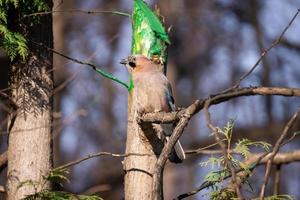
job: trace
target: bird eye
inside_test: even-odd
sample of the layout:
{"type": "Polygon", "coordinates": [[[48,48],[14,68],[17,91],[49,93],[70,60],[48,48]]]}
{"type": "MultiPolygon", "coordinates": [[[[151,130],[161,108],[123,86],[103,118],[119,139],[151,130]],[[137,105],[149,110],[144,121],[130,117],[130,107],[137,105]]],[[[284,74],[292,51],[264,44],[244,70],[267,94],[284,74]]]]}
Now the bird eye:
{"type": "Polygon", "coordinates": [[[132,62],[132,61],[128,63],[130,67],[135,68],[136,66],[135,62],[132,62]]]}

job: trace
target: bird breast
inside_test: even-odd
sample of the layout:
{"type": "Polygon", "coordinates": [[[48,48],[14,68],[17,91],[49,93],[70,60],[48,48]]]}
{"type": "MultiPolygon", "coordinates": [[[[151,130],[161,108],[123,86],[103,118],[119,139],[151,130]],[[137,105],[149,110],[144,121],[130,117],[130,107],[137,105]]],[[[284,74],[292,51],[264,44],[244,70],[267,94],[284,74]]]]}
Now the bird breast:
{"type": "Polygon", "coordinates": [[[167,108],[165,96],[168,83],[168,82],[167,78],[161,73],[156,72],[152,73],[140,73],[136,75],[133,76],[134,85],[133,94],[134,101],[137,103],[137,108],[138,112],[143,113],[155,112],[164,111],[168,111],[168,108],[167,108]]]}

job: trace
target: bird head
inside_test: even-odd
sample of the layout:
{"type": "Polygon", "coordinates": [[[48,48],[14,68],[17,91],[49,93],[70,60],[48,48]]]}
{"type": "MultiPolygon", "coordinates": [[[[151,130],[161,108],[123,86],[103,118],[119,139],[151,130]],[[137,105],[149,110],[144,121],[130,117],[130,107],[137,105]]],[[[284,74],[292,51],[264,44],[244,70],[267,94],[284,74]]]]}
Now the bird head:
{"type": "Polygon", "coordinates": [[[124,65],[125,65],[130,73],[140,71],[149,70],[153,70],[156,68],[154,63],[149,59],[146,57],[142,55],[131,55],[126,58],[127,59],[123,59],[119,62],[124,65]]]}

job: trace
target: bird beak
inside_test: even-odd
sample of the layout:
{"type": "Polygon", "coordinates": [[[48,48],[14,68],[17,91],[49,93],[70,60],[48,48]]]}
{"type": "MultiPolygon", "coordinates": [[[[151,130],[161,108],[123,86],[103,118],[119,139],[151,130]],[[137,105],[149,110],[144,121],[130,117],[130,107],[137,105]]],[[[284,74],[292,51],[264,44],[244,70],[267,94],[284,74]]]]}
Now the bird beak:
{"type": "Polygon", "coordinates": [[[128,60],[126,59],[122,59],[120,62],[120,64],[126,65],[128,62],[128,60]]]}

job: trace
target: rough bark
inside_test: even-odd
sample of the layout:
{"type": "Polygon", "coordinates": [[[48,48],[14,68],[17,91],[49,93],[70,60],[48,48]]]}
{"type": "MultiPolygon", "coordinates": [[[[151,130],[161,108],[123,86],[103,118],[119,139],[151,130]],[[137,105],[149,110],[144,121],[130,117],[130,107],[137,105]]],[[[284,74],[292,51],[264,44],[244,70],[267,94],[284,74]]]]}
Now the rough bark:
{"type": "Polygon", "coordinates": [[[152,187],[153,180],[152,176],[154,169],[154,167],[157,161],[157,155],[161,152],[162,145],[157,139],[153,131],[152,126],[145,127],[144,126],[142,130],[137,121],[137,113],[135,108],[136,106],[134,101],[132,97],[134,93],[129,93],[128,104],[128,120],[127,135],[126,150],[126,154],[141,154],[139,155],[126,156],[124,163],[125,177],[125,200],[153,200],[152,187]]]}
{"type": "MultiPolygon", "coordinates": [[[[52,91],[53,87],[52,66],[52,53],[48,52],[33,45],[29,41],[29,54],[25,61],[18,60],[11,64],[10,69],[10,78],[9,82],[10,92],[10,97],[14,103],[18,106],[18,109],[10,114],[10,121],[8,125],[9,135],[7,185],[7,200],[16,200],[21,199],[28,195],[50,188],[50,183],[43,177],[47,175],[52,166],[51,134],[52,114],[52,91]]],[[[36,42],[41,42],[52,48],[53,45],[52,38],[52,18],[50,14],[49,16],[41,18],[41,23],[32,27],[26,29],[28,41],[32,40],[36,42]]],[[[49,7],[52,8],[52,4],[49,0],[49,7]]]]}

